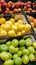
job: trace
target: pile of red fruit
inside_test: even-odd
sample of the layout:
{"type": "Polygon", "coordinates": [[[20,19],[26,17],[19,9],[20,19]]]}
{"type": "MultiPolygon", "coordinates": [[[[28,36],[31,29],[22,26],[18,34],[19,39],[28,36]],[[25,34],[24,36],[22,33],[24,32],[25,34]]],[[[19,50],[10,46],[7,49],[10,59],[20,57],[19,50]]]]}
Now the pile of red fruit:
{"type": "Polygon", "coordinates": [[[29,1],[25,3],[23,2],[18,2],[14,3],[10,1],[7,3],[4,1],[5,2],[0,2],[0,13],[9,14],[20,12],[21,12],[21,10],[20,6],[22,6],[23,7],[25,12],[27,13],[28,11],[28,13],[32,12],[36,12],[36,2],[32,3],[29,1]]]}

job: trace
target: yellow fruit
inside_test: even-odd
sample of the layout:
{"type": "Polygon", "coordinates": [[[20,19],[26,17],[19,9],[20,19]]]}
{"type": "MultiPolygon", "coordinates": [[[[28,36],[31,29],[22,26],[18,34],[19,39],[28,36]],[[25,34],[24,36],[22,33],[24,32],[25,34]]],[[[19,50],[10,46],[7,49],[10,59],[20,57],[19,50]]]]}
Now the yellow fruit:
{"type": "Polygon", "coordinates": [[[13,30],[17,31],[18,29],[18,27],[14,25],[10,28],[13,30]]]}
{"type": "Polygon", "coordinates": [[[7,36],[7,32],[4,30],[3,29],[0,33],[0,36],[7,36]]]}
{"type": "Polygon", "coordinates": [[[27,32],[31,31],[31,25],[27,24],[25,24],[24,28],[25,32],[27,32]]]}
{"type": "Polygon", "coordinates": [[[23,20],[18,20],[17,22],[20,24],[24,24],[23,20]]]}
{"type": "Polygon", "coordinates": [[[8,24],[2,24],[1,26],[4,30],[9,31],[11,28],[12,27],[8,24]]]}
{"type": "Polygon", "coordinates": [[[16,36],[16,34],[14,30],[10,30],[8,33],[8,36],[16,36]]]}
{"type": "Polygon", "coordinates": [[[0,31],[2,31],[3,30],[0,26],[0,31]]]}
{"type": "Polygon", "coordinates": [[[19,30],[17,33],[17,36],[20,36],[22,34],[19,30]]]}
{"type": "Polygon", "coordinates": [[[5,24],[2,24],[1,27],[3,30],[5,26],[5,24]]]}
{"type": "Polygon", "coordinates": [[[14,24],[15,23],[15,19],[13,18],[12,18],[8,21],[10,21],[14,24]]]}
{"type": "Polygon", "coordinates": [[[0,18],[0,24],[4,24],[6,22],[5,18],[0,18]]]}
{"type": "Polygon", "coordinates": [[[18,26],[18,28],[20,31],[24,29],[24,25],[22,24],[18,26]]]}
{"type": "Polygon", "coordinates": [[[24,29],[23,31],[22,29],[22,34],[25,33],[24,29]]]}
{"type": "Polygon", "coordinates": [[[12,22],[8,21],[7,20],[5,24],[9,24],[11,27],[13,25],[12,22]]]}
{"type": "Polygon", "coordinates": [[[18,26],[19,26],[19,23],[17,22],[13,25],[18,26]]]}

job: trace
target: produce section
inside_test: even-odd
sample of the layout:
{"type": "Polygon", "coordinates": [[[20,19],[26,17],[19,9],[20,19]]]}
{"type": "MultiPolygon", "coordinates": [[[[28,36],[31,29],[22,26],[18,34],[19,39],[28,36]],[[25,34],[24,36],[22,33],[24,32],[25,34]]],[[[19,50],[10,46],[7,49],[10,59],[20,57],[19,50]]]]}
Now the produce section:
{"type": "Polygon", "coordinates": [[[22,0],[20,1],[18,0],[19,1],[14,0],[16,1],[12,0],[13,1],[9,0],[11,1],[7,0],[0,0],[0,65],[36,65],[36,1],[34,1],[32,2],[28,0],[28,1],[23,0],[25,1],[22,0]]]}
{"type": "Polygon", "coordinates": [[[16,13],[21,12],[21,10],[20,6],[22,6],[24,9],[25,13],[36,12],[36,1],[33,3],[32,3],[29,1],[25,3],[23,2],[18,2],[14,3],[10,1],[7,3],[4,1],[5,2],[1,2],[0,5],[0,13],[9,14],[15,13],[18,12],[16,13]],[[3,8],[4,6],[4,10],[3,8]]]}
{"type": "Polygon", "coordinates": [[[13,64],[18,65],[18,64],[21,65],[23,64],[21,63],[26,64],[30,62],[28,61],[32,61],[36,59],[36,55],[35,57],[36,53],[36,41],[34,40],[33,42],[32,36],[27,36],[29,37],[25,37],[19,40],[15,39],[11,40],[13,41],[8,41],[4,43],[6,44],[1,43],[3,44],[0,44],[0,57],[2,61],[4,61],[3,65],[10,65],[8,64],[13,65],[15,65],[13,64]]]}
{"type": "Polygon", "coordinates": [[[18,15],[17,14],[13,17],[15,18],[9,18],[11,19],[6,21],[6,19],[4,18],[0,18],[0,25],[1,23],[0,28],[0,36],[10,36],[8,37],[15,36],[19,36],[25,33],[30,32],[31,32],[31,25],[26,22],[28,21],[26,21],[24,16],[22,14],[18,15]],[[24,21],[23,19],[24,17],[24,21]],[[17,17],[17,18],[16,19],[16,17],[17,17]]]}

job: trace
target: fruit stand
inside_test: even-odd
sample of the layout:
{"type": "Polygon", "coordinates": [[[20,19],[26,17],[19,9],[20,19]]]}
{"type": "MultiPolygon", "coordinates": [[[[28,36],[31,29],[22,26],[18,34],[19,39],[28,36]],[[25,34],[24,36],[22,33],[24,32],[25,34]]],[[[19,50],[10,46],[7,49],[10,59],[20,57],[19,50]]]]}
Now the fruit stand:
{"type": "Polygon", "coordinates": [[[21,0],[16,1],[16,0],[15,1],[13,0],[12,1],[6,0],[0,0],[0,65],[36,65],[36,1],[30,2],[32,1],[26,1],[28,0],[24,1],[26,0],[22,1],[24,0],[19,1],[21,0]]]}

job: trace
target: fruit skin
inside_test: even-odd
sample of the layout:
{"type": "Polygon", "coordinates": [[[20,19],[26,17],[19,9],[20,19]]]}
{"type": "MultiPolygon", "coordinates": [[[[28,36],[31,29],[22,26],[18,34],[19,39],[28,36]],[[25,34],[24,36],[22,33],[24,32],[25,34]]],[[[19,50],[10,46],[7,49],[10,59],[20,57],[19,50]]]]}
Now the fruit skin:
{"type": "Polygon", "coordinates": [[[14,30],[10,30],[9,32],[8,30],[8,36],[16,36],[16,34],[14,30]]]}
{"type": "Polygon", "coordinates": [[[13,54],[15,53],[15,47],[11,45],[9,47],[9,52],[13,54]]]}
{"type": "Polygon", "coordinates": [[[6,42],[6,46],[8,47],[12,44],[11,41],[7,41],[9,42],[6,42]]]}
{"type": "Polygon", "coordinates": [[[17,47],[18,45],[18,40],[17,39],[13,39],[15,40],[11,40],[13,41],[11,42],[14,47],[17,47]]]}
{"type": "Polygon", "coordinates": [[[14,25],[10,28],[13,30],[17,32],[18,31],[18,27],[15,25],[14,25]]]}
{"type": "Polygon", "coordinates": [[[18,59],[18,54],[14,54],[13,57],[14,61],[17,57],[18,59]]]}
{"type": "Polygon", "coordinates": [[[6,21],[6,19],[4,18],[0,18],[0,24],[4,24],[6,21]]]}
{"type": "Polygon", "coordinates": [[[10,21],[14,24],[15,23],[15,19],[13,18],[12,18],[8,21],[10,21]]]}
{"type": "Polygon", "coordinates": [[[19,52],[19,48],[17,48],[19,47],[15,48],[15,53],[18,53],[19,52]]]}
{"type": "Polygon", "coordinates": [[[22,51],[19,51],[18,54],[19,57],[22,56],[22,51]]]}
{"type": "Polygon", "coordinates": [[[31,46],[32,44],[32,40],[29,38],[27,38],[26,41],[26,46],[31,46]]]}
{"type": "Polygon", "coordinates": [[[14,60],[15,65],[21,65],[22,63],[22,59],[19,57],[14,60]]]}
{"type": "Polygon", "coordinates": [[[29,60],[29,57],[26,55],[25,54],[22,58],[23,64],[28,64],[29,60]]]}
{"type": "Polygon", "coordinates": [[[8,51],[8,47],[4,44],[2,44],[0,48],[1,52],[6,51],[8,51]]]}
{"type": "Polygon", "coordinates": [[[33,42],[33,46],[36,50],[36,42],[33,42]]]}
{"type": "Polygon", "coordinates": [[[29,47],[28,48],[28,49],[30,53],[34,53],[35,51],[33,47],[31,46],[29,47]]]}
{"type": "Polygon", "coordinates": [[[21,51],[22,51],[26,48],[24,46],[19,48],[20,50],[21,51]]]}
{"type": "Polygon", "coordinates": [[[23,39],[19,40],[19,44],[20,46],[24,46],[25,45],[25,41],[26,40],[23,39]]]}
{"type": "Polygon", "coordinates": [[[29,57],[30,62],[31,61],[35,60],[35,58],[34,54],[30,54],[29,57]]]}
{"type": "Polygon", "coordinates": [[[27,32],[31,31],[31,25],[27,24],[24,26],[24,30],[27,32]]]}
{"type": "Polygon", "coordinates": [[[1,26],[4,30],[9,31],[11,28],[12,27],[8,24],[2,24],[1,26]]]}
{"type": "Polygon", "coordinates": [[[6,61],[5,61],[3,65],[14,65],[14,61],[10,59],[6,61]]]}
{"type": "Polygon", "coordinates": [[[7,36],[7,32],[5,30],[1,30],[0,32],[0,36],[7,36]]]}
{"type": "Polygon", "coordinates": [[[12,55],[10,53],[6,52],[2,52],[1,55],[1,59],[5,61],[12,58],[12,55]]]}
{"type": "Polygon", "coordinates": [[[28,49],[24,49],[22,52],[23,55],[29,55],[29,50],[28,49]]]}

